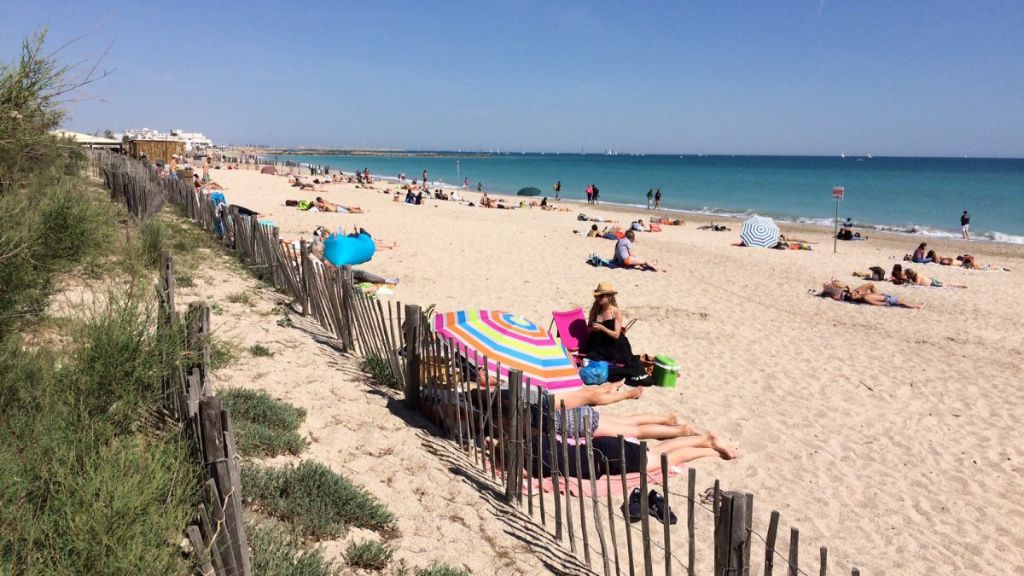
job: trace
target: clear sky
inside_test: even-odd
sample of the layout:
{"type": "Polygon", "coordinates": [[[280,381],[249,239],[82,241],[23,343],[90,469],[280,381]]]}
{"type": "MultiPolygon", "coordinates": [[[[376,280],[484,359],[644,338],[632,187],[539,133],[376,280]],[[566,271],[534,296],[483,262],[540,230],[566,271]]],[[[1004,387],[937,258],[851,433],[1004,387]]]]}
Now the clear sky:
{"type": "Polygon", "coordinates": [[[0,0],[0,60],[13,62],[22,39],[37,27],[49,26],[51,48],[85,35],[62,53],[70,63],[109,51],[101,66],[115,71],[108,79],[87,89],[71,107],[70,129],[89,132],[140,127],[202,131],[219,143],[422,149],[569,151],[768,154],[842,154],[1024,157],[1024,1],[886,0],[594,2],[551,1],[193,2],[0,0]]]}

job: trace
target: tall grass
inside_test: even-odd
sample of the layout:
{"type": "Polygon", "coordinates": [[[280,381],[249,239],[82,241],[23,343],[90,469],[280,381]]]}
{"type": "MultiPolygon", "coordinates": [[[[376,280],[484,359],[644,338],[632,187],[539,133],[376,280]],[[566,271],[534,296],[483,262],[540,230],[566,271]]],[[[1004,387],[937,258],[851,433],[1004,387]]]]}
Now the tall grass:
{"type": "Polygon", "coordinates": [[[153,425],[147,415],[158,394],[161,376],[181,351],[177,339],[163,339],[154,331],[152,310],[131,292],[110,294],[102,304],[83,312],[66,350],[28,350],[18,336],[8,337],[0,349],[0,464],[0,572],[23,574],[108,574],[181,572],[185,568],[176,544],[198,492],[198,466],[189,458],[187,445],[176,428],[153,425]]]}

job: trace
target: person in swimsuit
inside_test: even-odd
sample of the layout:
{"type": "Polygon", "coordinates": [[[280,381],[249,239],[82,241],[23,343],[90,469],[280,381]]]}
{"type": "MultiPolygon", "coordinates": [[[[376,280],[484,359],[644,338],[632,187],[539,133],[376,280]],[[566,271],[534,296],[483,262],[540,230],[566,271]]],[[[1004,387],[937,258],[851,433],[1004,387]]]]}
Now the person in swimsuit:
{"type": "Polygon", "coordinates": [[[933,287],[968,288],[964,285],[950,284],[945,284],[936,278],[932,278],[922,275],[917,274],[914,270],[908,268],[904,271],[908,282],[913,285],[933,287]]]}
{"type": "Polygon", "coordinates": [[[363,211],[360,207],[352,206],[342,206],[325,200],[321,197],[317,196],[314,202],[314,205],[319,211],[324,212],[355,213],[363,213],[363,211]]]}
{"type": "Polygon", "coordinates": [[[933,261],[926,256],[927,243],[922,242],[914,252],[910,260],[915,263],[924,264],[930,263],[933,261]]]}
{"type": "Polygon", "coordinates": [[[924,307],[922,303],[913,303],[900,300],[897,296],[878,292],[874,283],[867,283],[852,290],[847,288],[842,296],[842,299],[850,302],[867,304],[878,306],[900,307],[916,309],[924,307]]]}

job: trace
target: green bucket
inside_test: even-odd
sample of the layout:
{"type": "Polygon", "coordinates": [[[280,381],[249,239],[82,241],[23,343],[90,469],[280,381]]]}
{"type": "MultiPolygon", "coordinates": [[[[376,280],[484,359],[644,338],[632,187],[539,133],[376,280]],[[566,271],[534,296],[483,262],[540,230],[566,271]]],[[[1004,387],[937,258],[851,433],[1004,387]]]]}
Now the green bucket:
{"type": "Polygon", "coordinates": [[[654,359],[654,365],[652,377],[654,385],[667,388],[675,388],[680,367],[673,359],[663,355],[657,355],[654,359]]]}

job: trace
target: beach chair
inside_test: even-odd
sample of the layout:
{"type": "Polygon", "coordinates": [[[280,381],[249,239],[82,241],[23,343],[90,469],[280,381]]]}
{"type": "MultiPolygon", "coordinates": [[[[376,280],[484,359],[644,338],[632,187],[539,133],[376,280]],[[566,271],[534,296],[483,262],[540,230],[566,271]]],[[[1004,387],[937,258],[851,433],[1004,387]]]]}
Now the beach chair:
{"type": "Polygon", "coordinates": [[[578,355],[581,348],[585,343],[589,335],[586,318],[581,307],[567,311],[552,311],[552,322],[563,345],[579,366],[582,357],[578,355]]]}

